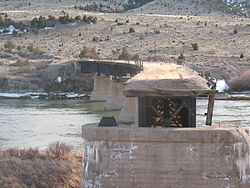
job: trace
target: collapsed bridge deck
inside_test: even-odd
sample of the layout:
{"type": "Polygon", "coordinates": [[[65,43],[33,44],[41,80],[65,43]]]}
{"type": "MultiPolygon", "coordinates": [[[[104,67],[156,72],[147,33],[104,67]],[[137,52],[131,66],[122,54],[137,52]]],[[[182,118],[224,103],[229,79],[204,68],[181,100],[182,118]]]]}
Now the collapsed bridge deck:
{"type": "Polygon", "coordinates": [[[131,77],[134,76],[139,73],[142,69],[142,62],[134,62],[133,64],[128,61],[124,62],[126,61],[115,62],[109,61],[88,60],[86,61],[81,61],[77,62],[80,64],[82,74],[83,73],[95,73],[107,75],[111,75],[115,77],[119,77],[126,76],[130,75],[131,77]]]}

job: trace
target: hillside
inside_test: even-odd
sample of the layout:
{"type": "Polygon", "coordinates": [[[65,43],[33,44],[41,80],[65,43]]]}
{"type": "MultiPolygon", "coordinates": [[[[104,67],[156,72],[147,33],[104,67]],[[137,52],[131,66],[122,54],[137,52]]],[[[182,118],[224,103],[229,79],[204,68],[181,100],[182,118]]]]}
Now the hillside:
{"type": "MultiPolygon", "coordinates": [[[[147,4],[142,4],[137,8],[128,10],[124,13],[107,13],[96,11],[88,12],[80,8],[95,2],[97,6],[102,2],[103,11],[108,3],[110,8],[119,10],[116,6],[124,7],[124,3],[131,1],[78,1],[74,0],[62,1],[35,0],[30,2],[9,0],[0,2],[1,18],[24,22],[28,27],[23,33],[9,34],[8,28],[0,27],[0,56],[0,85],[5,78],[25,82],[37,84],[52,82],[59,76],[66,76],[65,72],[59,70],[70,70],[61,66],[79,59],[79,54],[84,47],[92,50],[99,59],[117,59],[123,48],[126,47],[131,56],[136,56],[143,60],[159,61],[177,63],[181,53],[184,57],[182,64],[197,66],[216,72],[218,78],[229,78],[240,74],[250,68],[249,46],[250,24],[249,18],[241,17],[222,10],[218,0],[208,1],[202,0],[198,1],[190,0],[143,1],[147,4]],[[29,28],[31,21],[40,17],[43,25],[38,28],[29,28]],[[54,27],[45,27],[43,20],[48,20],[49,16],[54,19],[54,27]],[[11,49],[6,47],[6,43],[11,40],[14,44],[11,49]],[[97,21],[86,21],[86,17],[96,17],[97,21]],[[61,23],[58,17],[68,18],[67,22],[61,23]]],[[[73,76],[71,71],[68,77],[73,76]]]]}
{"type": "Polygon", "coordinates": [[[13,10],[17,11],[32,10],[36,10],[38,11],[45,8],[46,9],[55,10],[59,8],[65,9],[72,8],[88,11],[97,12],[118,13],[131,12],[142,13],[165,14],[191,15],[218,14],[231,14],[245,16],[249,17],[250,9],[250,0],[209,0],[211,1],[203,0],[103,0],[70,0],[64,1],[60,0],[58,1],[54,0],[49,2],[49,5],[46,0],[39,1],[37,0],[30,1],[22,0],[17,1],[15,0],[9,0],[6,2],[0,2],[2,5],[0,9],[5,10],[13,10]]]}
{"type": "Polygon", "coordinates": [[[180,15],[237,15],[247,17],[249,17],[250,6],[248,0],[242,1],[237,0],[233,1],[229,0],[209,0],[211,1],[203,0],[168,0],[167,1],[161,0],[156,0],[142,6],[142,7],[130,11],[130,12],[141,13],[159,14],[180,15]]]}

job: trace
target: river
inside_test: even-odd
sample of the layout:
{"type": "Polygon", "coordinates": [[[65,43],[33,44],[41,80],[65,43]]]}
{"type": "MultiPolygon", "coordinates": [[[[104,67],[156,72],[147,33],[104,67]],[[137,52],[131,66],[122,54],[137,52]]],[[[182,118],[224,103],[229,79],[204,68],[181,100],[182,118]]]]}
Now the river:
{"type": "MultiPolygon", "coordinates": [[[[81,137],[81,126],[85,124],[99,122],[102,116],[112,116],[118,117],[119,113],[118,111],[112,111],[106,112],[103,110],[104,102],[91,102],[87,100],[58,100],[6,99],[0,99],[0,149],[12,148],[13,147],[21,148],[36,147],[43,148],[47,147],[49,143],[61,141],[79,148],[82,144],[83,140],[81,137]]],[[[250,101],[216,101],[213,122],[215,124],[235,124],[244,127],[250,128],[250,101]]],[[[206,112],[207,102],[206,100],[197,100],[197,126],[199,127],[204,126],[205,118],[204,113],[206,112]]]]}

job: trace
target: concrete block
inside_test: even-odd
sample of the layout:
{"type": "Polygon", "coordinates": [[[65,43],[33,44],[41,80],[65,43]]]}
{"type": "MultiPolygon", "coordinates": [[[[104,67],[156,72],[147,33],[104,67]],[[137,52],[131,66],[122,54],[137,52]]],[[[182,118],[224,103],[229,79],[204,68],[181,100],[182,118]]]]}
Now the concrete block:
{"type": "Polygon", "coordinates": [[[202,187],[206,188],[217,187],[237,187],[246,188],[250,187],[250,137],[245,129],[234,127],[220,127],[216,126],[207,128],[142,128],[120,127],[97,127],[97,125],[86,125],[82,127],[84,142],[84,152],[83,167],[82,188],[110,188],[114,187],[123,188],[173,188],[202,187]]]}

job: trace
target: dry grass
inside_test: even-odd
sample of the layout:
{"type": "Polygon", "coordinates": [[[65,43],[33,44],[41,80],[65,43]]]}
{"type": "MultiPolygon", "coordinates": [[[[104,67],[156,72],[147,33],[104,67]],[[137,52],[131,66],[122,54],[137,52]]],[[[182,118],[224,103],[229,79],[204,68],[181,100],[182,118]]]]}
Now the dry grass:
{"type": "Polygon", "coordinates": [[[94,48],[91,48],[84,46],[79,55],[80,58],[85,58],[94,59],[98,59],[98,55],[94,46],[94,48]]]}
{"type": "MultiPolygon", "coordinates": [[[[233,17],[226,14],[223,17],[219,14],[209,14],[204,10],[208,9],[208,1],[203,0],[206,4],[201,4],[197,7],[195,3],[189,4],[190,0],[181,3],[175,1],[160,1],[156,3],[146,5],[139,9],[133,10],[136,14],[129,13],[117,14],[99,13],[87,12],[73,8],[74,4],[78,6],[83,4],[74,0],[57,2],[53,0],[49,2],[50,6],[46,8],[48,1],[35,1],[29,6],[24,4],[20,10],[13,10],[15,1],[0,2],[2,8],[2,12],[7,12],[10,18],[21,21],[30,20],[41,15],[47,17],[51,15],[57,18],[63,15],[62,11],[66,12],[69,16],[73,18],[77,16],[95,17],[99,18],[96,24],[89,24],[77,23],[76,25],[64,24],[58,24],[53,30],[39,30],[38,34],[29,33],[23,34],[19,37],[11,37],[11,39],[16,45],[22,47],[20,53],[24,54],[23,58],[31,58],[37,60],[51,59],[51,62],[60,63],[69,60],[77,60],[82,49],[81,58],[117,59],[119,54],[113,52],[126,46],[130,54],[138,54],[141,60],[159,61],[158,60],[170,63],[176,63],[178,57],[181,53],[185,54],[185,61],[183,64],[194,65],[217,66],[232,76],[249,67],[248,58],[249,50],[248,46],[249,30],[249,20],[245,18],[233,17]],[[32,44],[39,49],[34,51],[35,55],[43,51],[42,56],[35,56],[31,51],[27,52],[27,47],[32,44]],[[131,27],[137,32],[131,33],[128,32],[131,27]],[[244,52],[244,58],[239,58],[240,52],[244,52]],[[144,14],[152,11],[160,14],[144,14]],[[237,28],[238,34],[233,34],[234,28],[237,28]],[[164,3],[169,2],[171,4],[165,8],[164,3]],[[84,46],[97,51],[89,50],[83,49],[84,46]],[[195,51],[191,44],[197,44],[195,51]],[[181,11],[179,6],[184,7],[181,11]],[[205,11],[203,16],[201,10],[205,11]],[[240,59],[241,63],[236,63],[240,59]],[[152,6],[156,7],[153,11],[152,6]],[[164,9],[168,11],[159,10],[164,9]]],[[[10,75],[13,71],[13,67],[6,67],[4,71],[1,65],[0,72],[5,75],[10,75]]],[[[0,40],[0,47],[5,50],[4,45],[7,39],[3,36],[0,40]]],[[[17,49],[12,49],[13,53],[17,49]]]]}
{"type": "Polygon", "coordinates": [[[31,72],[31,63],[28,59],[24,58],[19,58],[17,59],[15,64],[13,64],[13,66],[17,66],[18,67],[17,70],[18,73],[27,73],[31,72]]]}
{"type": "Polygon", "coordinates": [[[57,142],[52,144],[45,150],[41,151],[36,148],[24,149],[10,149],[0,152],[0,188],[33,188],[31,187],[40,188],[75,188],[80,187],[81,163],[81,157],[72,154],[71,147],[65,144],[57,142]]]}
{"type": "Polygon", "coordinates": [[[43,51],[38,47],[36,47],[32,44],[30,44],[27,48],[32,54],[38,56],[43,54],[43,51]]]}

